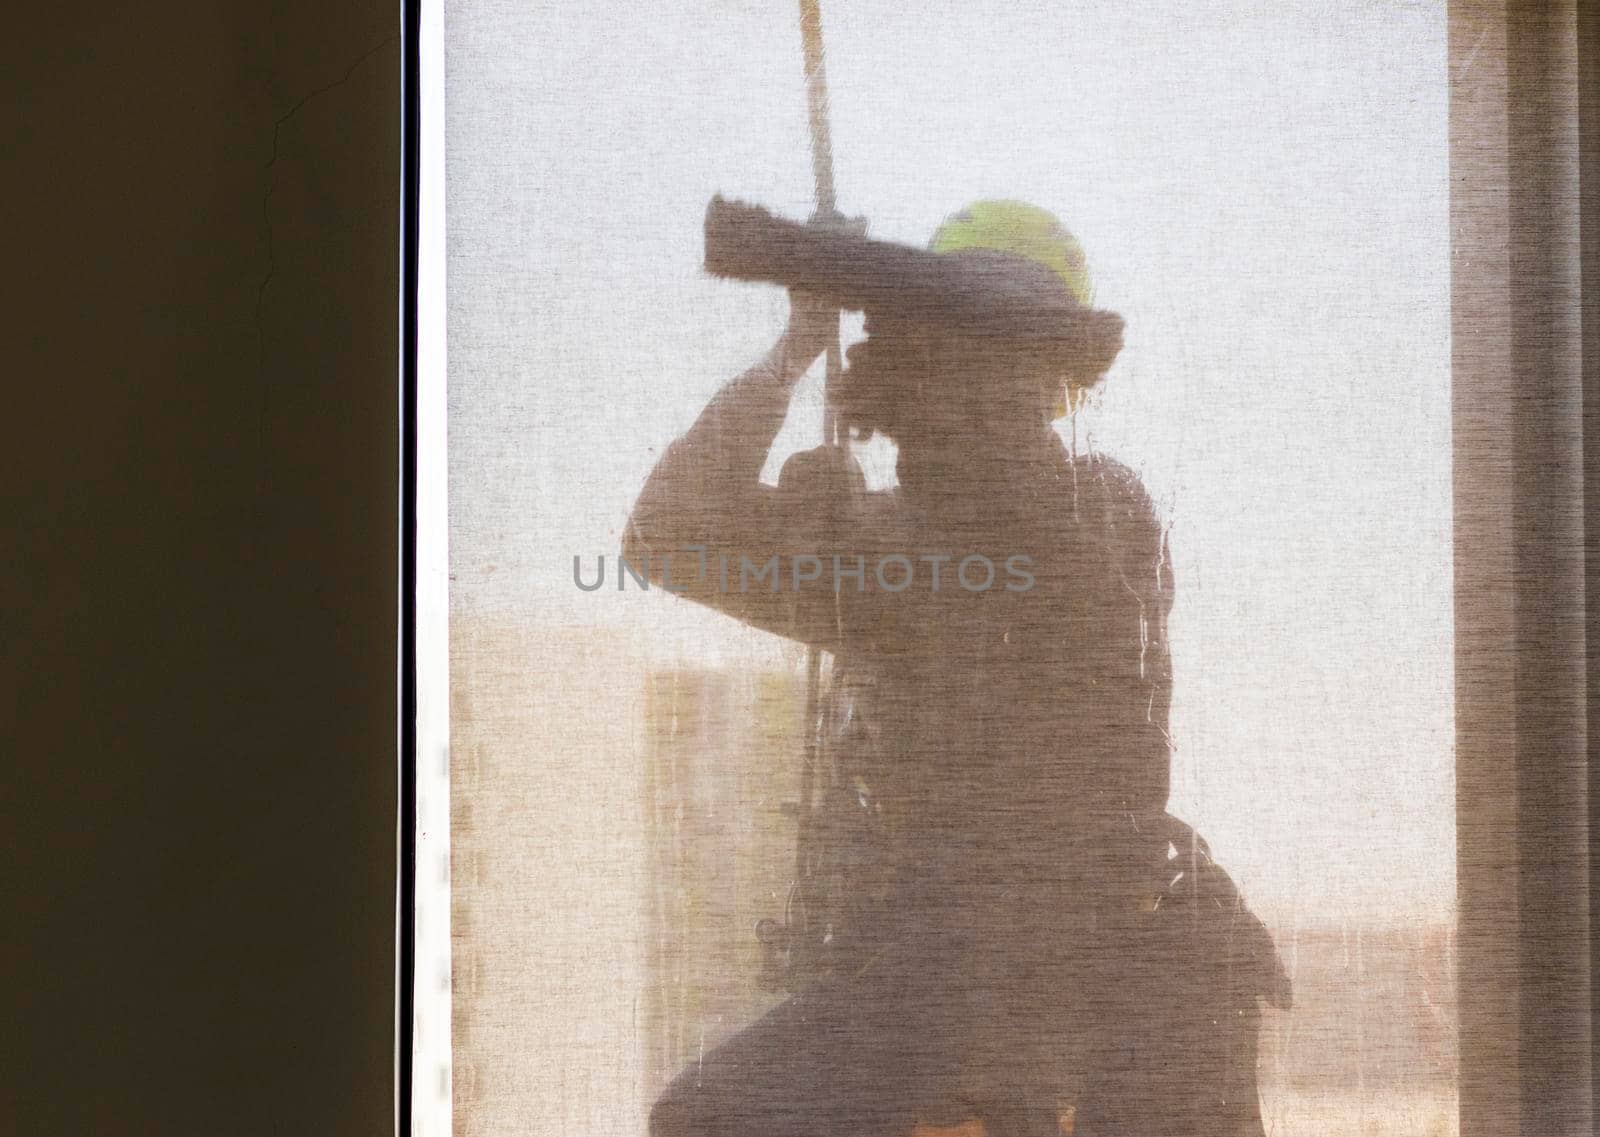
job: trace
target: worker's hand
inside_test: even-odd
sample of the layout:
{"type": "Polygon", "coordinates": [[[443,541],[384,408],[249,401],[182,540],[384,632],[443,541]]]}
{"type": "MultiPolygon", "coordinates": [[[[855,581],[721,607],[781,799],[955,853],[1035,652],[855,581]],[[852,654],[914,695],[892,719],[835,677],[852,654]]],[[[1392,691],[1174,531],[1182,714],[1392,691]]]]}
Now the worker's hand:
{"type": "Polygon", "coordinates": [[[797,375],[807,369],[817,357],[838,341],[839,331],[839,310],[813,294],[797,289],[790,289],[790,313],[783,339],[787,362],[797,375]]]}
{"type": "MultiPolygon", "coordinates": [[[[784,337],[790,359],[803,371],[824,351],[838,340],[838,307],[801,288],[790,288],[790,318],[784,337]]],[[[836,214],[819,214],[808,220],[808,226],[859,237],[865,235],[868,226],[865,218],[851,218],[836,214]]]]}

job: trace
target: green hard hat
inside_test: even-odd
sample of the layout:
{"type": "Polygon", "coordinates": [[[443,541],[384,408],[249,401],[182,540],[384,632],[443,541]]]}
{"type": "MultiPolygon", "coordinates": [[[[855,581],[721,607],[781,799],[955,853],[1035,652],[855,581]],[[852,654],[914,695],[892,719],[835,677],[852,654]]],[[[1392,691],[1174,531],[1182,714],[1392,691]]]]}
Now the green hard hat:
{"type": "Polygon", "coordinates": [[[1029,259],[1051,270],[1063,283],[1074,298],[1086,306],[1092,303],[1093,291],[1082,246],[1049,211],[1024,202],[1009,200],[986,200],[973,203],[947,219],[934,234],[929,247],[935,253],[950,253],[976,249],[1006,253],[1029,259]]]}
{"type": "MultiPolygon", "coordinates": [[[[1082,246],[1052,213],[1036,206],[1015,200],[988,200],[976,202],[949,217],[934,234],[929,247],[935,253],[958,253],[965,250],[983,250],[1021,256],[1049,269],[1078,302],[1088,306],[1093,304],[1093,290],[1082,246]]],[[[1062,386],[1053,402],[1052,415],[1062,417],[1091,382],[1081,377],[1063,377],[1062,386]]]]}

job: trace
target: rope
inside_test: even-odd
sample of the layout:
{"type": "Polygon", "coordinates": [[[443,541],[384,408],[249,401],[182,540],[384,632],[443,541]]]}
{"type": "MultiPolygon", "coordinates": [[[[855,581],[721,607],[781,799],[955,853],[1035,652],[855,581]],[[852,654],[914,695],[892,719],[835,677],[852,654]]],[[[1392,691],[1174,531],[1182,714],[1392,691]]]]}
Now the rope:
{"type": "Polygon", "coordinates": [[[826,216],[836,212],[828,99],[819,0],[799,0],[812,149],[812,160],[818,214],[826,216]]]}
{"type": "MultiPolygon", "coordinates": [[[[799,0],[811,143],[812,164],[815,187],[816,211],[818,218],[831,219],[838,216],[835,186],[825,60],[822,36],[820,0],[799,0]]],[[[827,350],[824,395],[824,442],[835,445],[842,444],[837,413],[831,398],[842,372],[842,354],[837,334],[827,350]]]]}
{"type": "MultiPolygon", "coordinates": [[[[817,215],[821,220],[837,216],[828,98],[819,0],[799,0],[817,215]]],[[[796,886],[810,874],[811,816],[814,808],[815,782],[821,748],[821,649],[808,645],[806,656],[805,741],[801,779],[796,855],[796,886]]],[[[835,446],[841,444],[838,417],[832,398],[842,372],[842,353],[837,331],[826,352],[824,395],[824,442],[835,446]]]]}

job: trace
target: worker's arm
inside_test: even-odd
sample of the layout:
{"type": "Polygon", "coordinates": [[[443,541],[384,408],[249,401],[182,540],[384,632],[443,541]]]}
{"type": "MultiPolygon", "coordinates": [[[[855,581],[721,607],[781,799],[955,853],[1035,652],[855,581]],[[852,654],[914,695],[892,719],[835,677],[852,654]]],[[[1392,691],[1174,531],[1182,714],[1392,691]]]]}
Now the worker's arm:
{"type": "Polygon", "coordinates": [[[622,542],[623,559],[642,576],[648,567],[652,587],[664,587],[776,634],[821,643],[820,638],[801,629],[808,622],[798,615],[790,558],[796,553],[812,552],[811,511],[827,509],[796,490],[788,464],[781,489],[764,486],[759,479],[773,440],[783,424],[794,386],[838,333],[838,312],[792,293],[790,319],[784,334],[762,360],[721,389],[691,428],[662,455],[634,505],[622,542]]]}

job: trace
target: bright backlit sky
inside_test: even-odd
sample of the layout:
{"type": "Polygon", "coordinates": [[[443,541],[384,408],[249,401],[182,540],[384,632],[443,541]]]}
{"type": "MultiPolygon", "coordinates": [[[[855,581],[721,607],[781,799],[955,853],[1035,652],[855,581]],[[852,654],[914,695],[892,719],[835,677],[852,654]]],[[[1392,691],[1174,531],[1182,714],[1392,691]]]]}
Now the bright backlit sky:
{"type": "MultiPolygon", "coordinates": [[[[1078,434],[1139,470],[1168,517],[1179,592],[1173,620],[1175,811],[1195,823],[1273,923],[1446,915],[1454,894],[1446,52],[1444,3],[946,3],[836,2],[824,4],[840,205],[885,238],[922,243],[946,214],[979,197],[1020,197],[1055,211],[1085,244],[1100,303],[1127,318],[1127,346],[1078,434]]],[[[448,163],[452,618],[632,627],[661,658],[766,663],[780,655],[719,617],[663,595],[580,594],[571,583],[571,557],[608,553],[656,455],[686,428],[719,385],[758,358],[783,326],[780,290],[711,280],[700,273],[702,210],[715,191],[803,217],[813,205],[797,24],[789,2],[542,4],[480,0],[449,34],[448,163]]],[[[805,446],[819,430],[815,386],[800,398],[781,445],[805,446]]]]}

